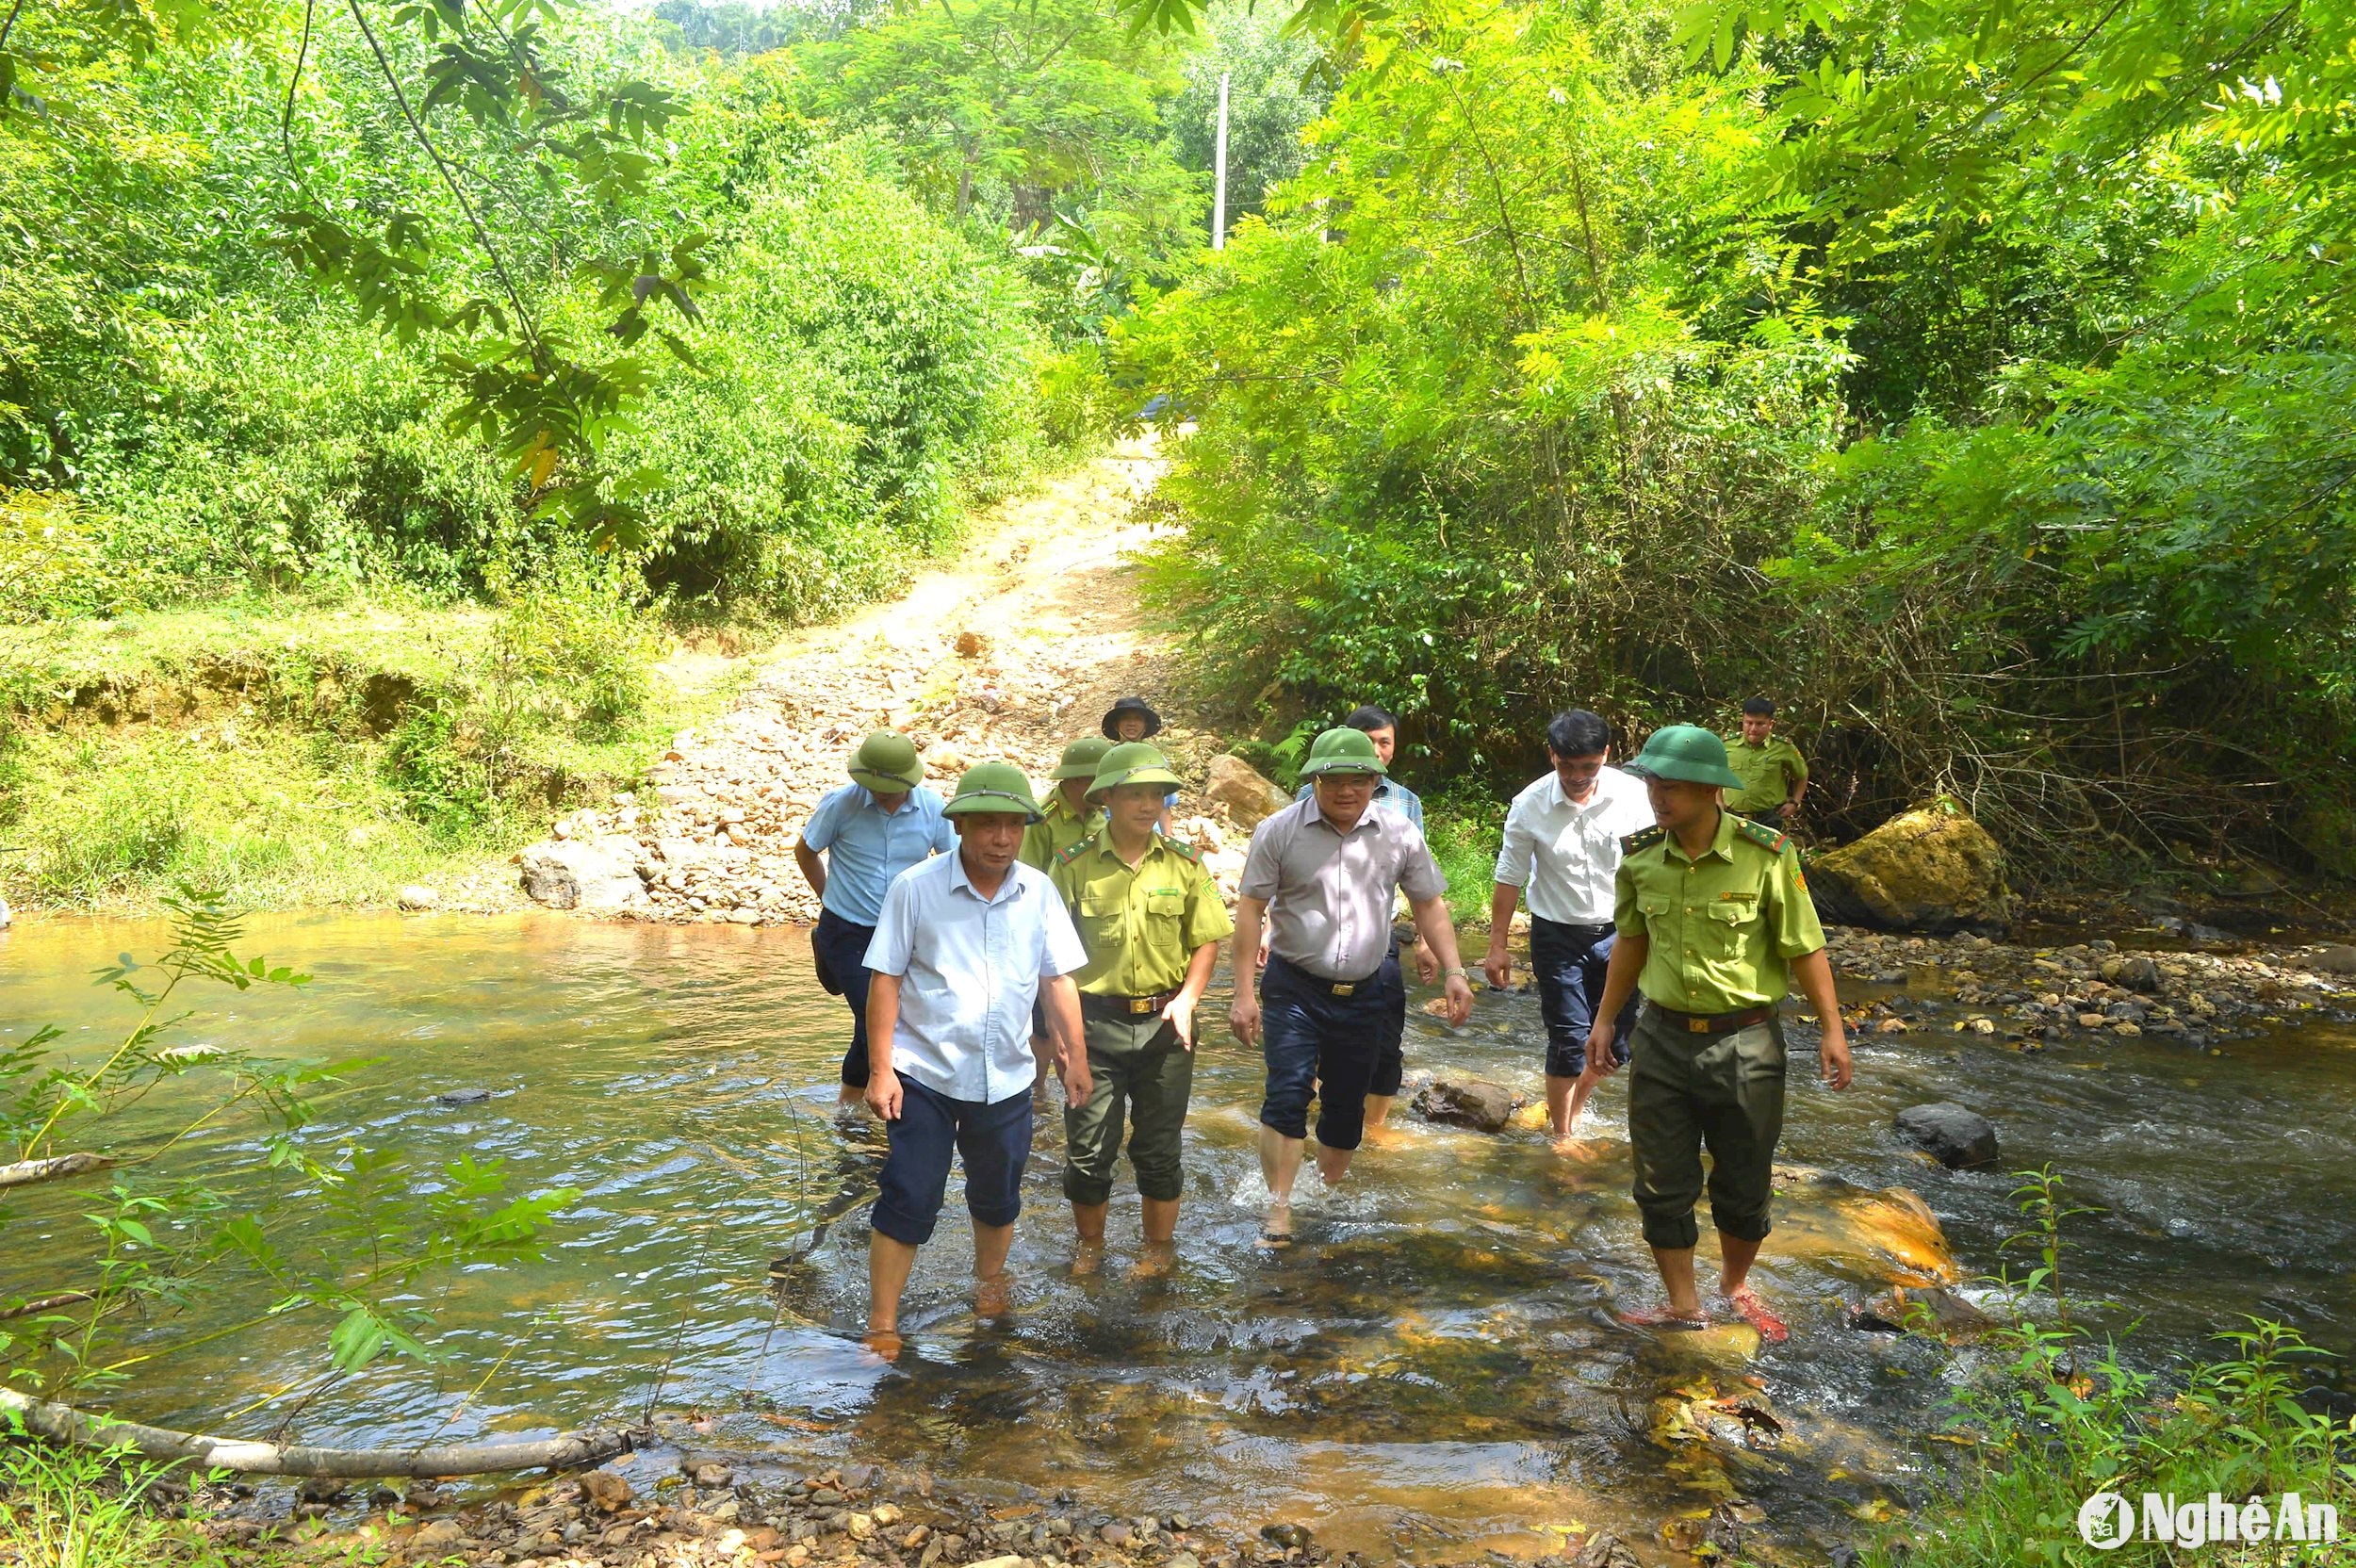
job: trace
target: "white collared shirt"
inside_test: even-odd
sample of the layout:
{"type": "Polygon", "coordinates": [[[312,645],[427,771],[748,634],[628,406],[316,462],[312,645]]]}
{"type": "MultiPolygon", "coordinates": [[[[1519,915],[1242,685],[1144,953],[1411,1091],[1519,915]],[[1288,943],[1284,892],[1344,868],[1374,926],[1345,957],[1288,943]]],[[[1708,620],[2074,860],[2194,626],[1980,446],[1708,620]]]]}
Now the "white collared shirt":
{"type": "Polygon", "coordinates": [[[1521,790],[1511,805],[1494,874],[1496,883],[1523,888],[1531,916],[1562,923],[1606,924],[1613,921],[1615,875],[1622,857],[1621,839],[1655,825],[1645,787],[1639,778],[1605,765],[1587,802],[1575,805],[1564,796],[1558,776],[1550,771],[1521,790]]]}
{"type": "Polygon", "coordinates": [[[900,1005],[892,1037],[892,1069],[951,1099],[990,1104],[1030,1090],[1037,1068],[1029,1047],[1031,1012],[1041,980],[1083,969],[1088,956],[1062,901],[1043,873],[1019,862],[1011,866],[994,896],[985,899],[966,874],[960,852],[954,850],[903,871],[890,885],[865,963],[871,971],[901,977],[900,1005]]]}

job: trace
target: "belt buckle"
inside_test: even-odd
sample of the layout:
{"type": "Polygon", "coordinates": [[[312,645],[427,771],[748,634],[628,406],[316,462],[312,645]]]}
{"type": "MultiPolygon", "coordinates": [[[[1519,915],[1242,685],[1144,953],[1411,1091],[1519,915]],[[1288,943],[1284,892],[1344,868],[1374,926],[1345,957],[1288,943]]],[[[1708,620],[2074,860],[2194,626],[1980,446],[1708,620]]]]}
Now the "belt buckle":
{"type": "Polygon", "coordinates": [[[1144,1016],[1156,1010],[1152,997],[1133,997],[1126,1000],[1127,1010],[1133,1016],[1144,1016]]]}
{"type": "Polygon", "coordinates": [[[1337,997],[1349,997],[1352,995],[1357,988],[1358,983],[1334,983],[1331,988],[1331,994],[1337,997]]]}
{"type": "Polygon", "coordinates": [[[1711,1024],[1710,1019],[1697,1015],[1689,1015],[1686,1020],[1686,1026],[1691,1033],[1711,1033],[1711,1024]]]}

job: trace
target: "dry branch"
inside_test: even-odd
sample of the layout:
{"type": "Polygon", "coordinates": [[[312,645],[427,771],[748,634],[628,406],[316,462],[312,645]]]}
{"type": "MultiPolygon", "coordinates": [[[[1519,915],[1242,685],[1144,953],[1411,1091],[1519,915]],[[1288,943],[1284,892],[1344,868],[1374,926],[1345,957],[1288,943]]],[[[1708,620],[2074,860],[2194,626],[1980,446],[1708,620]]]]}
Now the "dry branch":
{"type": "Polygon", "coordinates": [[[112,1157],[85,1152],[74,1152],[53,1157],[21,1161],[0,1166],[0,1188],[75,1175],[111,1168],[117,1163],[112,1157]]]}
{"type": "Polygon", "coordinates": [[[223,1438],[153,1427],[90,1413],[0,1387],[0,1421],[19,1417],[27,1432],[57,1442],[101,1447],[130,1447],[147,1460],[188,1462],[238,1473],[348,1478],[422,1478],[594,1465],[631,1451],[635,1435],[629,1431],[581,1430],[533,1441],[401,1448],[344,1449],[223,1438]]]}

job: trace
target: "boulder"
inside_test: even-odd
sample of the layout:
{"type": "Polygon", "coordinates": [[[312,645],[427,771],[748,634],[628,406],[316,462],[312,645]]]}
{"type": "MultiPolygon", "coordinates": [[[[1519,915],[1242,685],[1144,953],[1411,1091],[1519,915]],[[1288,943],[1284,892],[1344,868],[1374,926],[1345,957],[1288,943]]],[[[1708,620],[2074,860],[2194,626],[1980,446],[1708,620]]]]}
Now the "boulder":
{"type": "Polygon", "coordinates": [[[1429,1120],[1486,1133],[1500,1133],[1510,1124],[1517,1105],[1513,1093],[1500,1085],[1476,1080],[1457,1081],[1436,1079],[1417,1089],[1413,1102],[1414,1108],[1429,1120]]]}
{"type": "MultiPolygon", "coordinates": [[[[2346,975],[2356,974],[2356,946],[2337,944],[2322,947],[2300,955],[2299,960],[2304,966],[2322,972],[2346,975]]],[[[0,925],[6,925],[6,906],[0,903],[0,925]]]]}
{"type": "Polygon", "coordinates": [[[1976,1169],[1995,1165],[2000,1153],[1996,1130],[1987,1119],[1956,1102],[1939,1102],[1902,1109],[1892,1120],[1896,1130],[1950,1169],[1976,1169]]]}
{"type": "Polygon", "coordinates": [[[434,890],[423,885],[414,884],[401,887],[397,893],[397,905],[400,909],[414,912],[433,910],[440,905],[440,894],[434,890]]]}
{"type": "Polygon", "coordinates": [[[5,898],[0,898],[0,929],[7,929],[12,923],[12,913],[5,898]]]}
{"type": "Polygon", "coordinates": [[[1857,841],[1812,858],[1806,873],[1820,912],[1829,921],[1885,929],[1946,934],[1964,929],[2001,931],[2013,918],[2013,897],[2006,880],[2004,853],[1993,838],[1951,798],[1943,798],[1898,815],[1857,841]]]}
{"type": "Polygon", "coordinates": [[[1284,794],[1240,758],[1225,753],[1211,758],[1203,798],[1226,808],[1230,819],[1247,832],[1291,802],[1284,794]]]}
{"type": "Polygon", "coordinates": [[[622,908],[641,897],[644,890],[635,867],[640,849],[634,841],[623,838],[544,841],[523,852],[521,887],[536,902],[554,908],[603,910],[622,908]]]}
{"type": "Polygon", "coordinates": [[[2103,980],[2133,991],[2151,993],[2160,989],[2162,976],[2154,959],[2143,955],[2122,955],[2105,958],[2098,967],[2098,972],[2103,980]]]}
{"type": "Polygon", "coordinates": [[[1910,1288],[1900,1284],[1851,1311],[1848,1321],[1851,1328],[1882,1332],[1921,1332],[1954,1345],[1980,1339],[1999,1325],[1985,1313],[1946,1287],[1910,1288]]]}

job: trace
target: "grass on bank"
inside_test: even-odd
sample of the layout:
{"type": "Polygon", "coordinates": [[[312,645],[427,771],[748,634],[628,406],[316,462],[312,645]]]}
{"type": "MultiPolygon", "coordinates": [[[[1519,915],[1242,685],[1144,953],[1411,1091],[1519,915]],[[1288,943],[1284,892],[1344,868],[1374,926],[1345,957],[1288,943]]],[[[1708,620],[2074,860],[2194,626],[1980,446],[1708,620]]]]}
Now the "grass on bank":
{"type": "MultiPolygon", "coordinates": [[[[2215,1337],[2229,1348],[2224,1356],[2151,1373],[2127,1364],[2117,1337],[2098,1342],[2083,1322],[2087,1307],[2065,1289],[2064,1220],[2094,1211],[2069,1204],[2062,1181],[2049,1169],[2019,1172],[2015,1196],[2027,1225],[2004,1245],[2037,1259],[2023,1275],[1991,1280],[2021,1306],[2020,1316],[1987,1341],[1997,1361],[1967,1374],[1952,1403],[1952,1428],[1964,1442],[1963,1458],[1940,1468],[1913,1515],[1878,1530],[1862,1554],[1864,1568],[2016,1568],[2024,1564],[2206,1564],[2213,1568],[2293,1568],[2350,1561],[2356,1536],[2356,1419],[2327,1414],[2315,1394],[2319,1364],[2331,1358],[2285,1325],[2255,1317],[2215,1337]],[[2102,1493],[2126,1499],[2133,1520],[2125,1539],[2099,1546],[2081,1531],[2081,1509],[2102,1493]],[[2211,1525],[2210,1495],[2238,1515],[2255,1500],[2266,1518],[2262,1539],[2229,1539],[2211,1525]]],[[[2107,1504],[2093,1516],[2097,1534],[2106,1540],[2118,1517],[2107,1504]]]]}
{"type": "Polygon", "coordinates": [[[218,1568],[225,1560],[186,1513],[172,1506],[177,1497],[164,1467],[81,1448],[57,1447],[35,1442],[0,1442],[0,1563],[14,1568],[218,1568]]]}
{"type": "Polygon", "coordinates": [[[550,815],[632,785],[673,731],[724,710],[744,678],[744,661],[680,649],[658,622],[614,595],[579,584],[519,596],[498,607],[438,604],[380,592],[361,603],[255,597],[0,631],[0,890],[25,906],[100,908],[142,905],[182,879],[218,888],[248,908],[388,902],[398,889],[504,855],[538,834],[550,815]]]}

